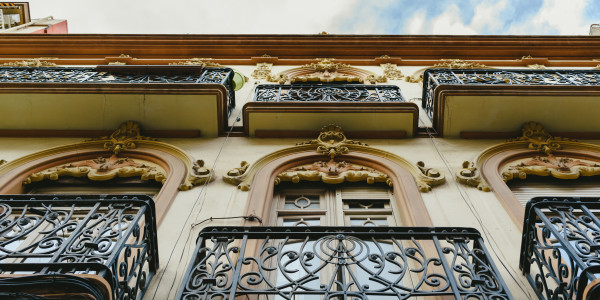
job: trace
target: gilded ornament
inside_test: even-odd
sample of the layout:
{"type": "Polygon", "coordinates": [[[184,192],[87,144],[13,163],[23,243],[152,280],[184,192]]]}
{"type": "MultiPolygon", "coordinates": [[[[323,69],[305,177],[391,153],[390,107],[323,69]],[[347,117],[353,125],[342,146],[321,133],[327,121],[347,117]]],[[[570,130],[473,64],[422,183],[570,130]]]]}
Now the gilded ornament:
{"type": "Polygon", "coordinates": [[[442,62],[434,65],[433,67],[436,68],[440,68],[461,69],[479,69],[488,68],[486,65],[468,61],[466,61],[459,59],[441,59],[442,62]]]}
{"type": "Polygon", "coordinates": [[[582,176],[593,176],[600,175],[600,164],[589,160],[575,159],[567,157],[556,157],[550,154],[550,155],[544,157],[540,156],[533,157],[505,167],[502,172],[502,177],[505,182],[517,178],[522,179],[526,179],[527,175],[550,176],[560,179],[576,179],[582,176]]]}
{"type": "Polygon", "coordinates": [[[473,162],[465,161],[462,165],[462,169],[457,172],[456,177],[457,181],[463,184],[475,187],[479,190],[487,192],[491,191],[491,189],[487,183],[482,179],[480,172],[477,168],[473,162]]]}
{"type": "Polygon", "coordinates": [[[297,183],[301,181],[321,181],[328,184],[337,184],[345,182],[352,182],[365,181],[370,184],[377,182],[383,182],[392,187],[392,181],[389,176],[374,169],[359,165],[348,163],[344,161],[335,162],[333,158],[329,162],[322,161],[318,161],[311,164],[291,168],[279,174],[275,180],[275,186],[281,182],[290,182],[297,183]]]}
{"type": "Polygon", "coordinates": [[[546,69],[548,68],[544,65],[538,64],[534,64],[526,66],[531,69],[546,69]]]}
{"type": "Polygon", "coordinates": [[[103,181],[110,180],[116,177],[134,177],[139,176],[143,181],[153,180],[162,183],[166,182],[166,174],[161,170],[159,171],[156,167],[148,165],[145,163],[127,158],[119,158],[114,155],[108,158],[103,157],[99,157],[95,159],[75,162],[44,170],[40,172],[34,173],[27,177],[22,183],[26,185],[35,182],[46,180],[57,180],[61,177],[67,176],[74,177],[86,177],[93,181],[103,181]]]}
{"type": "Polygon", "coordinates": [[[136,141],[149,140],[155,141],[156,139],[149,137],[142,136],[140,131],[140,127],[138,123],[134,121],[128,121],[121,124],[120,127],[109,136],[107,137],[103,137],[93,140],[109,140],[104,144],[104,148],[112,152],[117,156],[122,150],[132,149],[136,148],[136,141]]]}
{"type": "Polygon", "coordinates": [[[349,153],[348,145],[356,145],[367,146],[367,144],[357,141],[347,139],[343,132],[342,127],[335,125],[331,124],[323,127],[317,139],[305,142],[297,143],[297,145],[317,145],[317,151],[324,154],[328,155],[332,159],[342,154],[349,153]]]}
{"type": "Polygon", "coordinates": [[[528,149],[534,150],[545,153],[547,155],[549,155],[553,152],[561,148],[560,141],[576,141],[571,139],[559,137],[554,137],[547,132],[541,124],[534,122],[528,122],[523,125],[522,132],[522,136],[514,139],[509,139],[508,142],[525,141],[529,142],[528,149]]]}
{"type": "Polygon", "coordinates": [[[385,59],[389,59],[392,58],[388,55],[382,55],[378,58],[385,59]]]}
{"type": "Polygon", "coordinates": [[[57,66],[57,64],[52,62],[46,61],[46,59],[52,59],[50,58],[35,58],[31,59],[27,59],[22,61],[12,62],[8,62],[0,65],[2,66],[23,67],[53,67],[57,66]]]}
{"type": "Polygon", "coordinates": [[[384,64],[380,64],[383,69],[384,73],[384,77],[390,80],[401,80],[404,76],[400,70],[398,68],[396,64],[386,63],[384,64]]]}
{"type": "Polygon", "coordinates": [[[419,83],[423,82],[423,74],[418,74],[420,75],[407,76],[406,75],[405,80],[406,82],[415,83],[419,83]]]}
{"type": "Polygon", "coordinates": [[[432,168],[427,168],[424,162],[420,161],[416,164],[420,172],[420,176],[416,179],[420,192],[427,192],[431,190],[433,186],[442,185],[445,181],[445,177],[439,170],[432,168]]]}
{"type": "Polygon", "coordinates": [[[205,67],[223,67],[222,65],[213,61],[213,58],[192,58],[190,59],[173,63],[169,63],[169,65],[201,65],[205,67]]]}
{"type": "Polygon", "coordinates": [[[122,58],[131,58],[131,56],[127,54],[121,54],[117,57],[122,58]]]}
{"type": "Polygon", "coordinates": [[[256,79],[268,79],[271,75],[271,71],[273,64],[271,63],[257,63],[256,68],[252,73],[251,76],[256,79]]]}
{"type": "Polygon", "coordinates": [[[197,160],[192,167],[192,172],[189,173],[187,178],[185,182],[180,185],[179,189],[183,191],[188,190],[194,187],[210,182],[214,181],[214,174],[209,168],[205,167],[205,164],[203,160],[197,160]]]}

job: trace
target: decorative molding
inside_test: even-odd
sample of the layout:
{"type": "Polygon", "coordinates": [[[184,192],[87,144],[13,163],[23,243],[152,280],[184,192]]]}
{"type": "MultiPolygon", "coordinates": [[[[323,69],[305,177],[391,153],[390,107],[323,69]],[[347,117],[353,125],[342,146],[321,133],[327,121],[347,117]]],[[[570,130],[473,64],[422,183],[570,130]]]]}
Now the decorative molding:
{"type": "Polygon", "coordinates": [[[357,145],[368,146],[367,144],[357,141],[347,139],[341,127],[336,125],[330,124],[330,125],[323,127],[317,139],[305,142],[296,143],[298,146],[303,145],[317,145],[316,151],[328,155],[332,159],[336,157],[349,152],[348,145],[357,145]]]}
{"type": "Polygon", "coordinates": [[[155,166],[148,165],[148,162],[144,162],[127,158],[119,158],[114,155],[108,158],[100,157],[94,159],[74,162],[44,170],[40,172],[34,173],[27,177],[22,183],[26,185],[35,182],[46,180],[57,180],[61,177],[67,176],[74,177],[86,177],[93,181],[105,181],[110,180],[116,177],[134,177],[139,176],[143,181],[154,180],[163,184],[166,180],[166,176],[164,171],[159,169],[155,166]]]}
{"type": "Polygon", "coordinates": [[[546,69],[548,68],[544,65],[540,64],[530,64],[532,65],[527,65],[528,68],[533,69],[546,69]]]}
{"type": "Polygon", "coordinates": [[[361,142],[347,139],[341,128],[335,125],[324,126],[317,139],[304,142],[297,143],[295,147],[286,148],[266,155],[251,165],[244,161],[240,167],[232,169],[224,177],[224,181],[237,186],[244,191],[248,191],[257,172],[265,165],[276,159],[302,152],[314,151],[326,155],[330,158],[330,162],[320,161],[291,168],[277,175],[275,182],[287,181],[298,182],[297,180],[304,180],[321,181],[331,183],[365,180],[369,182],[385,182],[390,185],[392,181],[387,175],[370,167],[360,165],[345,161],[336,161],[337,158],[349,153],[361,155],[360,153],[373,155],[391,160],[401,166],[412,174],[421,192],[430,191],[432,186],[439,185],[445,182],[445,176],[440,172],[432,168],[426,168],[424,163],[420,162],[415,165],[392,153],[370,147],[366,144],[361,142]]]}
{"type": "Polygon", "coordinates": [[[273,64],[271,63],[257,63],[256,68],[252,73],[251,76],[256,79],[267,79],[271,77],[272,68],[273,64]]]}
{"type": "Polygon", "coordinates": [[[136,148],[136,142],[144,140],[156,141],[156,139],[154,138],[142,136],[141,133],[140,128],[138,123],[134,121],[127,121],[122,123],[118,129],[113,132],[110,136],[106,137],[101,137],[96,140],[109,140],[104,143],[104,148],[114,153],[114,155],[118,155],[122,150],[132,149],[136,148]]]}
{"type": "Polygon", "coordinates": [[[271,82],[276,82],[282,84],[300,82],[357,82],[373,84],[380,82],[385,82],[388,80],[383,76],[379,76],[372,72],[356,68],[346,64],[335,62],[335,58],[316,58],[317,62],[306,64],[300,67],[287,70],[275,75],[268,76],[267,80],[271,82]]]}
{"type": "MultiPolygon", "coordinates": [[[[240,165],[240,167],[231,169],[231,170],[226,173],[227,174],[223,176],[224,181],[230,184],[235,185],[239,185],[243,180],[248,169],[249,165],[246,161],[242,161],[240,165]]],[[[247,186],[240,186],[240,190],[246,191],[250,188],[247,186]]]]}
{"type": "Polygon", "coordinates": [[[557,157],[551,154],[545,157],[537,156],[520,161],[514,164],[509,165],[503,168],[502,177],[505,182],[517,178],[522,179],[526,179],[527,175],[550,176],[560,179],[576,179],[580,176],[593,176],[600,175],[600,164],[591,160],[576,159],[568,157],[557,157]]]}
{"type": "Polygon", "coordinates": [[[482,177],[480,172],[473,162],[465,161],[462,165],[462,169],[456,173],[456,178],[458,182],[467,185],[475,187],[479,190],[488,192],[492,190],[482,177]]]}
{"type": "Polygon", "coordinates": [[[510,139],[506,142],[524,141],[529,142],[528,149],[534,150],[545,153],[546,155],[550,155],[554,151],[561,149],[560,141],[577,141],[575,140],[566,138],[558,137],[554,137],[547,132],[541,124],[534,122],[528,122],[523,125],[522,130],[522,136],[517,138],[510,139]]]}
{"type": "Polygon", "coordinates": [[[383,68],[384,77],[385,77],[389,80],[400,80],[405,77],[404,76],[400,70],[398,69],[397,64],[387,63],[379,65],[383,68]]]}
{"type": "Polygon", "coordinates": [[[406,76],[405,79],[406,82],[415,83],[422,83],[423,81],[423,73],[419,74],[418,74],[411,76],[406,76]]]}
{"type": "Polygon", "coordinates": [[[431,190],[433,186],[442,185],[445,181],[445,177],[439,170],[432,168],[426,168],[424,162],[420,161],[416,164],[421,173],[420,176],[416,179],[418,187],[421,192],[427,192],[431,190]]]}
{"type": "Polygon", "coordinates": [[[186,181],[179,186],[179,189],[183,191],[192,189],[194,186],[198,186],[212,181],[214,180],[214,174],[209,168],[205,167],[205,164],[203,160],[198,160],[193,164],[191,172],[189,172],[186,181]]]}
{"type": "Polygon", "coordinates": [[[211,58],[190,58],[190,59],[182,61],[177,62],[169,63],[169,65],[201,65],[205,67],[223,67],[222,65],[218,63],[213,61],[215,59],[211,58]]]}
{"type": "Polygon", "coordinates": [[[467,61],[466,61],[459,59],[440,59],[441,63],[436,64],[432,67],[435,68],[440,68],[461,69],[478,69],[489,68],[489,67],[483,64],[467,61]]]}
{"type": "Polygon", "coordinates": [[[342,161],[337,162],[332,159],[329,161],[319,161],[309,164],[291,168],[277,175],[275,182],[275,186],[284,181],[296,183],[303,181],[321,181],[330,184],[337,184],[345,182],[352,182],[365,181],[370,184],[377,182],[385,182],[390,188],[393,184],[389,176],[372,168],[367,167],[342,161]]]}
{"type": "Polygon", "coordinates": [[[20,61],[12,62],[7,62],[0,65],[1,66],[23,67],[53,67],[58,66],[56,63],[50,62],[46,60],[53,59],[57,59],[55,58],[44,57],[42,58],[36,58],[28,59],[20,61]]]}

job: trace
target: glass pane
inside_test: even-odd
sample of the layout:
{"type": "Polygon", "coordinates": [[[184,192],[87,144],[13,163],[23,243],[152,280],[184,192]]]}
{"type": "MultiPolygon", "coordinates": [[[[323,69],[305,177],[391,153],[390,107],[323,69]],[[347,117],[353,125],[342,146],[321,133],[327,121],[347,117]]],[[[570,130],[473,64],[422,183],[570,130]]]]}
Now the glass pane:
{"type": "Polygon", "coordinates": [[[320,195],[285,195],[285,201],[284,208],[289,209],[316,209],[320,208],[320,195]]]}
{"type": "Polygon", "coordinates": [[[350,218],[350,226],[355,226],[372,227],[383,226],[387,226],[389,225],[387,219],[388,218],[350,218]]]}
{"type": "Polygon", "coordinates": [[[389,200],[376,200],[362,199],[358,199],[356,200],[344,200],[345,206],[346,204],[349,209],[380,209],[389,208],[389,200]]]}
{"type": "Polygon", "coordinates": [[[283,220],[283,226],[293,227],[304,226],[317,226],[321,225],[321,223],[320,218],[287,218],[283,220]]]}

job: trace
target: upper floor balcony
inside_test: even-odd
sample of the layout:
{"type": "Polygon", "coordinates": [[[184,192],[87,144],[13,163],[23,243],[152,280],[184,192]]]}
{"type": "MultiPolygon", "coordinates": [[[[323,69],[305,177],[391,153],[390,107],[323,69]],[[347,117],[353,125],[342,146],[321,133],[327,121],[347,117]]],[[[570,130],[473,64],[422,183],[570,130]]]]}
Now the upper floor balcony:
{"type": "Polygon", "coordinates": [[[199,235],[194,255],[178,293],[177,299],[255,299],[259,296],[272,299],[405,299],[412,297],[420,299],[452,297],[456,299],[513,299],[483,244],[481,236],[475,229],[466,228],[378,227],[212,227],[203,230],[199,235]]]}
{"type": "Polygon", "coordinates": [[[82,196],[30,195],[1,195],[0,200],[0,289],[3,293],[25,295],[30,295],[27,299],[37,299],[41,297],[50,297],[54,299],[71,299],[76,296],[85,299],[141,299],[150,281],[158,268],[158,248],[156,234],[156,219],[153,200],[146,196],[82,196]]]}
{"type": "Polygon", "coordinates": [[[475,138],[480,137],[503,138],[513,136],[523,123],[533,120],[546,124],[550,124],[548,129],[553,132],[574,134],[581,137],[590,136],[594,137],[598,136],[596,112],[600,109],[600,70],[500,69],[429,69],[424,72],[422,107],[431,119],[435,130],[444,136],[449,137],[475,138]]]}
{"type": "Polygon", "coordinates": [[[523,238],[521,248],[520,268],[526,276],[540,299],[600,299],[600,229],[600,198],[567,198],[563,197],[555,198],[536,197],[529,201],[526,207],[526,213],[523,228],[523,238]]]}
{"type": "Polygon", "coordinates": [[[258,85],[255,89],[253,100],[245,104],[243,110],[245,132],[249,135],[258,137],[303,136],[314,136],[315,124],[326,124],[333,123],[343,126],[351,136],[367,136],[373,138],[393,138],[412,137],[416,132],[418,117],[418,107],[414,104],[405,100],[398,86],[392,85],[346,84],[335,83],[331,84],[313,83],[315,84],[272,84],[258,85]]]}
{"type": "Polygon", "coordinates": [[[228,68],[206,68],[202,66],[181,66],[106,65],[94,67],[0,67],[0,109],[3,113],[3,117],[0,121],[0,135],[68,135],[74,131],[87,132],[109,131],[125,120],[135,120],[142,124],[146,130],[153,131],[155,136],[217,136],[227,129],[227,118],[235,106],[234,71],[228,68]]]}

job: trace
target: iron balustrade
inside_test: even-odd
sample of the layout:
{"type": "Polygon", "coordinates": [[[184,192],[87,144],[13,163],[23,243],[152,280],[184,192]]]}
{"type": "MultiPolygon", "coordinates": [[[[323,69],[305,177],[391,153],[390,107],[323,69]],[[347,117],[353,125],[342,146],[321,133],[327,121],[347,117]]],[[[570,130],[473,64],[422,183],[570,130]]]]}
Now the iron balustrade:
{"type": "Polygon", "coordinates": [[[82,196],[30,195],[0,195],[0,275],[17,274],[21,276],[28,274],[35,278],[41,275],[66,274],[70,275],[85,274],[95,274],[105,279],[112,289],[112,299],[141,299],[150,281],[158,268],[158,256],[156,220],[153,200],[147,196],[82,196]]]}
{"type": "Polygon", "coordinates": [[[555,86],[600,86],[600,70],[546,70],[504,69],[428,69],[424,72],[423,83],[422,107],[428,115],[430,119],[433,119],[434,105],[434,93],[437,86],[444,85],[511,85],[534,86],[546,85],[555,86]]]}
{"type": "MultiPolygon", "coordinates": [[[[141,69],[133,69],[130,71],[108,71],[93,67],[0,67],[0,83],[68,83],[109,84],[220,84],[226,87],[228,92],[228,113],[230,114],[236,105],[233,79],[234,75],[234,70],[227,68],[203,68],[201,72],[173,72],[166,68],[154,70],[152,72],[141,69]]],[[[173,69],[179,68],[173,65],[173,69]]]]}
{"type": "Polygon", "coordinates": [[[367,299],[405,299],[412,296],[421,298],[447,296],[459,299],[512,299],[477,230],[468,228],[380,227],[210,227],[203,230],[199,235],[193,258],[178,293],[177,299],[256,299],[259,294],[266,299],[367,299]]]}
{"type": "MultiPolygon", "coordinates": [[[[529,201],[526,208],[521,249],[520,268],[526,276],[540,299],[584,299],[585,290],[591,282],[600,278],[600,221],[597,217],[600,213],[600,198],[566,198],[562,197],[558,198],[536,197],[529,201]]],[[[597,283],[592,283],[585,299],[600,299],[600,289],[597,283]]]]}
{"type": "Polygon", "coordinates": [[[298,102],[405,102],[399,87],[391,85],[363,85],[359,84],[313,85],[304,84],[300,85],[259,85],[256,87],[253,101],[258,102],[283,102],[287,101],[298,102]]]}

